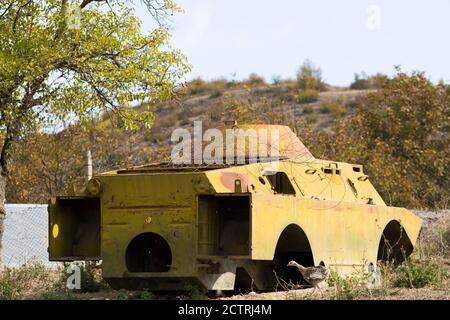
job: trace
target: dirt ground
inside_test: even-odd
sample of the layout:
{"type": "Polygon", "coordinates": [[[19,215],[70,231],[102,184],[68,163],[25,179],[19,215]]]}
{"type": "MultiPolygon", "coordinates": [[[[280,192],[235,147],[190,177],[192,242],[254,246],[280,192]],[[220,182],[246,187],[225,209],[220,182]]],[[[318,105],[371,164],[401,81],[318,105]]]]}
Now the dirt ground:
{"type": "MultiPolygon", "coordinates": [[[[333,288],[323,289],[321,294],[317,289],[315,293],[312,289],[307,289],[260,293],[252,293],[241,295],[236,295],[226,298],[220,298],[226,300],[327,300],[335,298],[335,293],[333,288]]],[[[372,292],[372,296],[368,295],[358,297],[355,299],[394,300],[450,300],[450,288],[442,289],[430,289],[426,288],[420,289],[407,289],[400,288],[396,289],[392,289],[387,292],[382,294],[376,292],[372,292]]]]}

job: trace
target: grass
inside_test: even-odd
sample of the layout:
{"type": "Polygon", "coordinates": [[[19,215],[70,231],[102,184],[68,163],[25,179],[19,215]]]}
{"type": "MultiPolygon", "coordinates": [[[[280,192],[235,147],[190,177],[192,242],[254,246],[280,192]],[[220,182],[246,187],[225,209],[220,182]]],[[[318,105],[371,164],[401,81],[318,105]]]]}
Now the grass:
{"type": "Polygon", "coordinates": [[[129,298],[129,292],[127,290],[123,289],[117,291],[117,295],[116,296],[117,300],[128,300],[129,298]]]}
{"type": "Polygon", "coordinates": [[[153,300],[155,298],[153,293],[148,291],[147,289],[143,289],[145,290],[141,292],[140,297],[141,300],[153,300]]]}
{"type": "Polygon", "coordinates": [[[310,89],[306,89],[308,90],[303,91],[297,95],[295,99],[296,103],[301,104],[313,103],[318,101],[319,96],[319,92],[316,90],[310,89]]]}
{"type": "Polygon", "coordinates": [[[422,288],[426,286],[432,286],[438,284],[440,271],[439,266],[435,261],[431,260],[423,260],[409,259],[397,269],[395,283],[396,287],[413,288],[422,288]]]}
{"type": "MultiPolygon", "coordinates": [[[[427,227],[434,232],[422,234],[412,255],[399,266],[389,262],[379,262],[377,267],[381,277],[377,287],[367,287],[368,282],[373,278],[374,274],[368,272],[366,268],[356,269],[351,275],[343,276],[338,274],[333,269],[327,281],[329,287],[322,296],[317,292],[313,295],[304,290],[300,290],[295,286],[282,286],[283,294],[274,299],[324,299],[343,300],[366,299],[398,299],[405,298],[412,299],[432,297],[448,297],[449,287],[449,266],[450,256],[448,238],[450,227],[447,221],[439,220],[427,227]]],[[[16,268],[4,268],[0,274],[0,299],[5,300],[39,298],[47,300],[72,300],[89,298],[94,295],[79,295],[85,292],[100,292],[101,295],[108,294],[112,299],[125,300],[137,298],[143,300],[154,300],[156,295],[145,289],[140,292],[131,292],[126,290],[110,291],[104,291],[106,285],[101,278],[100,271],[96,263],[79,264],[81,277],[81,288],[77,290],[68,290],[66,286],[68,277],[68,265],[58,271],[50,270],[37,261],[32,260],[16,268]]],[[[198,300],[207,299],[207,293],[204,288],[194,285],[188,285],[183,299],[198,300]]]]}
{"type": "Polygon", "coordinates": [[[197,285],[189,284],[186,286],[187,298],[189,300],[203,300],[207,299],[207,295],[206,297],[207,291],[202,287],[201,287],[197,285]]]}
{"type": "Polygon", "coordinates": [[[28,262],[17,268],[4,268],[0,275],[0,300],[8,300],[23,299],[27,295],[31,294],[36,291],[47,290],[50,282],[49,277],[49,272],[45,266],[34,260],[28,262]]]}
{"type": "Polygon", "coordinates": [[[346,110],[346,109],[343,105],[338,102],[332,101],[325,101],[320,104],[319,108],[319,112],[323,114],[327,114],[331,113],[335,116],[341,116],[345,114],[346,110]]]}
{"type": "Polygon", "coordinates": [[[68,283],[73,281],[73,276],[77,271],[72,270],[71,266],[78,268],[80,277],[80,289],[73,289],[74,292],[81,293],[98,292],[102,289],[106,288],[107,285],[102,278],[100,273],[99,266],[96,262],[85,262],[83,263],[79,262],[75,262],[70,264],[65,262],[64,267],[61,271],[61,275],[58,282],[55,284],[55,288],[63,291],[67,291],[67,287],[68,283]]]}

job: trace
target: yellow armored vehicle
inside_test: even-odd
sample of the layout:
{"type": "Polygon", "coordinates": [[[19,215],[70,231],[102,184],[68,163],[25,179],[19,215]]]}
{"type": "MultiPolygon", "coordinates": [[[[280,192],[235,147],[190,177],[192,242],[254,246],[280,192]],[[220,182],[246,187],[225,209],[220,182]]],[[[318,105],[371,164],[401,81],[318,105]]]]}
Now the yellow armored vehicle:
{"type": "MultiPolygon", "coordinates": [[[[251,286],[258,289],[273,289],[280,280],[298,282],[302,280],[299,272],[286,266],[290,259],[307,266],[322,264],[344,275],[361,269],[371,272],[376,271],[378,260],[393,260],[399,264],[411,254],[421,227],[421,220],[405,208],[388,207],[373,186],[362,165],[316,159],[288,127],[271,125],[234,126],[229,130],[266,132],[257,138],[256,148],[270,147],[267,156],[251,157],[249,151],[237,156],[237,144],[224,154],[216,149],[214,159],[227,158],[223,163],[195,159],[191,165],[184,163],[163,163],[118,170],[95,175],[88,183],[84,192],[76,196],[59,196],[51,199],[49,205],[49,257],[51,261],[101,260],[102,275],[115,288],[162,290],[182,290],[191,284],[201,285],[209,290],[231,290],[239,286],[251,286]],[[276,142],[271,134],[276,131],[278,137],[276,142]]],[[[241,147],[252,148],[246,139],[241,147]]],[[[203,141],[199,149],[206,149],[203,141]]]]}

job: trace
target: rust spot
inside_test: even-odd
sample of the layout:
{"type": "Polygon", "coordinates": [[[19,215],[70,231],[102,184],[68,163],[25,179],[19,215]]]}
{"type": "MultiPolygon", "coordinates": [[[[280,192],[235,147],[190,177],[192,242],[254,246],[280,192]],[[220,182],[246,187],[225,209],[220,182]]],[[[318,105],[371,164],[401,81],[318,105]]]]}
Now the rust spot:
{"type": "Polygon", "coordinates": [[[249,180],[248,176],[244,174],[235,173],[229,172],[223,172],[220,177],[220,180],[225,187],[231,191],[234,192],[235,188],[235,181],[240,179],[241,183],[241,189],[244,193],[248,190],[249,180]]]}

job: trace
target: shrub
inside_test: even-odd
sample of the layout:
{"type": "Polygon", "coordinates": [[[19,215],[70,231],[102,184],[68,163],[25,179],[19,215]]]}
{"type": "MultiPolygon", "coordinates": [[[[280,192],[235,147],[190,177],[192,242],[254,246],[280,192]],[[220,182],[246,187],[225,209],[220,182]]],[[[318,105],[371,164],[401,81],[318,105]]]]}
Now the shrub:
{"type": "Polygon", "coordinates": [[[298,87],[302,90],[314,90],[321,91],[325,89],[325,84],[322,79],[322,70],[314,65],[311,61],[308,60],[307,59],[299,69],[297,73],[297,81],[298,87]]]}
{"type": "Polygon", "coordinates": [[[414,288],[421,288],[429,285],[433,285],[437,283],[439,279],[439,274],[440,272],[439,267],[434,261],[426,260],[418,260],[408,259],[405,263],[398,268],[396,274],[395,285],[399,287],[414,288]]]}
{"type": "Polygon", "coordinates": [[[194,95],[202,93],[204,93],[208,88],[207,82],[205,81],[201,78],[196,78],[188,83],[187,86],[190,93],[190,94],[194,95]]]}
{"type": "Polygon", "coordinates": [[[218,79],[210,81],[206,81],[201,78],[196,78],[188,83],[187,86],[188,90],[191,95],[203,94],[207,94],[209,93],[213,96],[219,97],[226,90],[232,85],[224,79],[218,79]]]}
{"type": "MultiPolygon", "coordinates": [[[[98,265],[94,262],[82,262],[78,263],[72,263],[80,269],[80,289],[75,289],[72,291],[77,292],[85,293],[88,292],[97,292],[106,287],[107,286],[103,279],[102,279],[98,269],[98,265]]],[[[71,265],[70,263],[65,263],[62,272],[60,280],[56,287],[63,291],[63,292],[67,290],[67,282],[70,276],[74,274],[68,271],[71,265]]]]}
{"type": "Polygon", "coordinates": [[[318,114],[314,113],[310,113],[305,116],[305,119],[308,124],[312,124],[318,122],[319,118],[318,114]]]}
{"type": "Polygon", "coordinates": [[[310,106],[305,106],[303,109],[303,114],[310,114],[314,113],[314,109],[310,106]]]}
{"type": "Polygon", "coordinates": [[[189,284],[186,286],[186,290],[188,293],[188,299],[191,300],[203,300],[207,298],[206,293],[207,293],[206,289],[197,285],[189,284]]]}
{"type": "Polygon", "coordinates": [[[217,98],[223,95],[223,92],[222,91],[218,89],[214,89],[212,93],[211,93],[209,97],[210,99],[217,98]]]}
{"type": "Polygon", "coordinates": [[[140,297],[141,300],[152,300],[154,299],[154,295],[151,291],[150,293],[146,288],[145,290],[141,292],[140,297]]]}
{"type": "Polygon", "coordinates": [[[300,104],[303,104],[317,102],[318,100],[318,91],[316,90],[309,90],[309,89],[302,92],[296,96],[296,102],[300,104]]]}
{"type": "Polygon", "coordinates": [[[266,84],[264,78],[259,75],[255,73],[251,73],[248,78],[249,79],[244,80],[244,84],[248,86],[257,86],[264,85],[266,84]]]}
{"type": "Polygon", "coordinates": [[[340,300],[351,300],[364,297],[368,294],[368,290],[366,286],[366,282],[369,274],[363,274],[355,273],[351,275],[347,276],[340,276],[335,270],[331,270],[330,274],[327,280],[327,282],[330,287],[334,287],[334,294],[331,299],[340,300]]]}
{"type": "Polygon", "coordinates": [[[272,84],[275,85],[277,85],[281,83],[282,81],[282,77],[279,75],[273,75],[271,79],[272,80],[272,84]]]}
{"type": "Polygon", "coordinates": [[[446,254],[450,249],[450,227],[447,227],[446,230],[443,231],[441,235],[442,239],[442,244],[443,250],[446,254]]]}
{"type": "Polygon", "coordinates": [[[354,81],[351,83],[350,88],[356,90],[376,89],[380,89],[388,79],[389,78],[385,75],[379,73],[375,75],[371,76],[367,76],[367,74],[363,72],[360,74],[355,74],[354,77],[354,81]]]}
{"type": "Polygon", "coordinates": [[[329,104],[327,103],[322,103],[319,108],[320,113],[327,114],[327,113],[331,113],[332,111],[332,110],[329,104]]]}
{"type": "Polygon", "coordinates": [[[361,104],[351,117],[341,119],[330,132],[324,132],[312,137],[308,144],[313,154],[320,154],[325,158],[339,159],[347,162],[364,164],[366,174],[371,177],[372,182],[388,205],[415,208],[441,208],[446,206],[450,197],[450,181],[445,174],[449,167],[450,150],[448,146],[450,142],[448,119],[450,112],[450,97],[443,86],[435,85],[427,79],[423,73],[416,72],[409,74],[400,72],[392,79],[387,81],[382,89],[369,93],[363,99],[361,104]],[[421,174],[408,174],[414,171],[421,174]]]}
{"type": "Polygon", "coordinates": [[[344,106],[337,102],[333,101],[325,101],[320,104],[319,111],[322,113],[331,113],[335,116],[340,116],[346,113],[346,109],[344,106]]]}
{"type": "Polygon", "coordinates": [[[32,260],[17,268],[4,268],[0,274],[0,300],[10,300],[23,298],[26,294],[34,291],[48,288],[50,281],[48,268],[36,261],[32,260]]]}
{"type": "Polygon", "coordinates": [[[117,295],[116,296],[117,300],[128,300],[129,298],[129,293],[128,291],[124,289],[121,289],[117,291],[117,295]]]}

